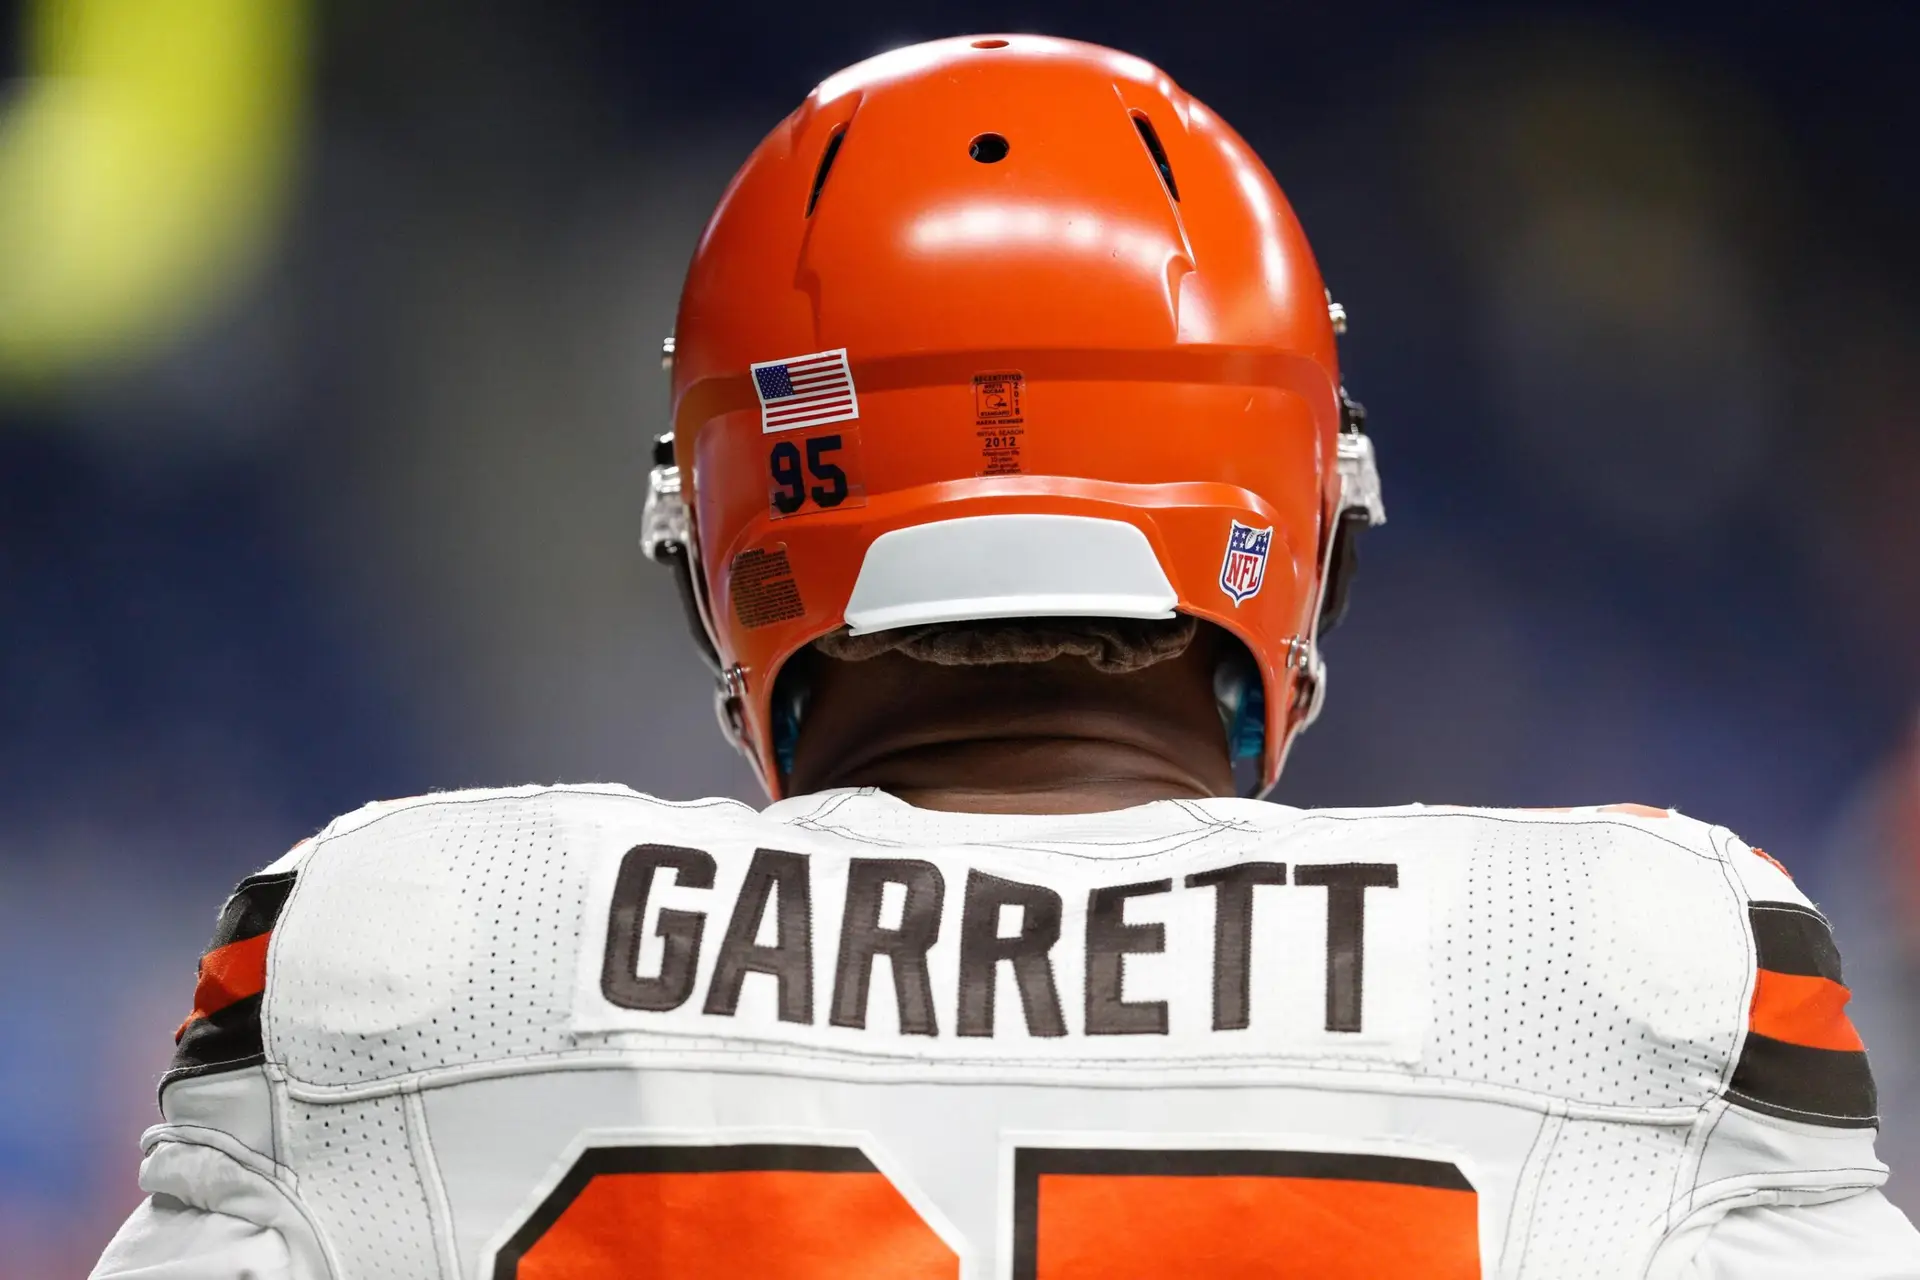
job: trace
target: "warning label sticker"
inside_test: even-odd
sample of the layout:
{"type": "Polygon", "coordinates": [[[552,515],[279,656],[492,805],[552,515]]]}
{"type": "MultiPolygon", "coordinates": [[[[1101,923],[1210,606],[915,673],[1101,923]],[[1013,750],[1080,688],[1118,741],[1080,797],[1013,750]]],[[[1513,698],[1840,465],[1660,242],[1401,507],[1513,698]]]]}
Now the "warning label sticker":
{"type": "Polygon", "coordinates": [[[739,553],[729,566],[729,593],[734,614],[741,626],[751,629],[801,617],[805,611],[791,568],[785,545],[779,544],[771,548],[754,548],[739,553]]]}
{"type": "Polygon", "coordinates": [[[1024,375],[1018,371],[996,371],[976,374],[973,379],[976,433],[981,442],[982,476],[1017,474],[1022,471],[1022,446],[1024,434],[1024,375]]]}

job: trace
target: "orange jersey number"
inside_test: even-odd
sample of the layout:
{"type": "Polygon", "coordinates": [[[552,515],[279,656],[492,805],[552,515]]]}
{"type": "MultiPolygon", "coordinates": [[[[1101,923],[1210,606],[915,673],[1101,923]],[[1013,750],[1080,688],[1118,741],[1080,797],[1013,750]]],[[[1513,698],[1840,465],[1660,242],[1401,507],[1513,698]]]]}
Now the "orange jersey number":
{"type": "MultiPolygon", "coordinates": [[[[1434,1280],[1469,1280],[1480,1275],[1476,1196],[1453,1164],[1403,1157],[1283,1151],[1023,1148],[1014,1154],[1013,1280],[1240,1280],[1349,1280],[1403,1276],[1434,1280]]],[[[621,1280],[636,1275],[752,1276],[759,1280],[959,1280],[960,1258],[862,1152],[851,1147],[752,1144],[731,1146],[602,1148],[587,1151],[497,1256],[493,1280],[621,1280]]]]}

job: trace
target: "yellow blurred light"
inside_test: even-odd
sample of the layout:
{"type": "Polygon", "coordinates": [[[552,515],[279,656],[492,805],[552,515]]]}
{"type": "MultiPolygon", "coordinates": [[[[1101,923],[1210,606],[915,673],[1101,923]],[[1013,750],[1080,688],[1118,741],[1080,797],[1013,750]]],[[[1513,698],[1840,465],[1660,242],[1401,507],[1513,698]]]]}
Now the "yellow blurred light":
{"type": "Polygon", "coordinates": [[[36,0],[29,10],[27,80],[0,112],[0,390],[46,385],[72,372],[137,356],[190,324],[246,277],[270,243],[289,187],[305,96],[306,5],[299,0],[36,0]]]}

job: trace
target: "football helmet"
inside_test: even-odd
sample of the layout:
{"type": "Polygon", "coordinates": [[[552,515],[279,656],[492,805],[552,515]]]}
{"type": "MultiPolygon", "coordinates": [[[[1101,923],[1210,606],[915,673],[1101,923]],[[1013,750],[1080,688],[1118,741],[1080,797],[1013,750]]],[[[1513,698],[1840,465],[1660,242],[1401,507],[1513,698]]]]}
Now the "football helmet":
{"type": "Polygon", "coordinates": [[[783,793],[782,748],[796,728],[773,699],[783,664],[804,645],[844,625],[856,633],[927,623],[1027,616],[1170,617],[1179,611],[1218,625],[1245,644],[1254,681],[1217,680],[1235,754],[1253,757],[1258,792],[1277,780],[1291,738],[1317,715],[1326,681],[1317,636],[1340,614],[1356,531],[1385,519],[1371,444],[1339,377],[1335,338],[1343,326],[1296,218],[1261,160],[1225,122],[1147,61],[1099,46],[1033,35],[952,38],[896,50],[832,75],[766,137],[730,183],[696,247],[668,348],[673,430],[657,440],[641,541],[651,558],[674,567],[698,644],[717,677],[720,723],[776,799],[783,793]]]}

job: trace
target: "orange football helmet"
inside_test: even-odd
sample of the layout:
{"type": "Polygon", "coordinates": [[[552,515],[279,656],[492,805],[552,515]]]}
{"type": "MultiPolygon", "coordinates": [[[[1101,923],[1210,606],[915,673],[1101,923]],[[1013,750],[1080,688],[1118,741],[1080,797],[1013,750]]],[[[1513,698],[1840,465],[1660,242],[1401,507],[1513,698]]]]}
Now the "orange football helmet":
{"type": "Polygon", "coordinates": [[[1293,213],[1262,162],[1228,125],[1146,61],[1102,47],[1052,38],[1011,35],[943,40],[896,50],[831,76],[763,141],[729,185],[696,248],[669,346],[674,430],[657,441],[642,543],[650,557],[676,567],[697,640],[719,679],[720,722],[776,799],[782,792],[783,723],[772,698],[783,664],[802,646],[843,625],[860,632],[933,622],[1024,616],[1199,617],[1239,637],[1258,670],[1250,690],[1222,689],[1239,754],[1257,759],[1260,791],[1277,780],[1290,739],[1317,714],[1325,681],[1316,636],[1340,610],[1355,531],[1384,519],[1371,446],[1339,376],[1334,335],[1344,327],[1293,213]]]}

